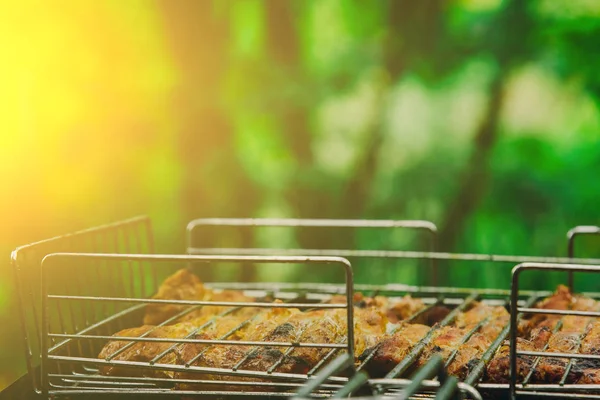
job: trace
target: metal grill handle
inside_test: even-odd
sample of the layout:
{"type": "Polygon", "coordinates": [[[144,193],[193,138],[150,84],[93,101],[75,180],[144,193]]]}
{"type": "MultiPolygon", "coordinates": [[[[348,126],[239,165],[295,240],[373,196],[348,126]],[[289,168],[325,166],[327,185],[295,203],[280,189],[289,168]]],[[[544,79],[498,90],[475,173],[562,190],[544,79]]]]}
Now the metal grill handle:
{"type": "MultiPolygon", "coordinates": [[[[580,225],[582,226],[577,226],[571,229],[567,232],[568,248],[568,258],[575,258],[575,253],[574,249],[575,241],[576,236],[589,235],[600,235],[600,226],[592,226],[580,225]]],[[[572,292],[574,289],[574,282],[573,273],[571,270],[568,274],[568,285],[572,292]]]]}
{"type": "MultiPolygon", "coordinates": [[[[433,222],[422,220],[371,220],[349,219],[304,219],[282,218],[203,218],[192,220],[187,226],[187,253],[192,254],[248,254],[249,250],[263,251],[267,254],[292,255],[318,255],[311,252],[317,251],[322,256],[341,256],[336,249],[319,250],[313,249],[246,249],[234,248],[218,249],[194,247],[194,232],[200,228],[210,226],[217,227],[221,226],[236,227],[286,227],[295,228],[299,227],[326,228],[370,228],[405,229],[424,230],[429,233],[429,251],[436,251],[437,227],[433,222]]],[[[429,258],[431,267],[430,282],[433,286],[438,286],[437,259],[429,258]]]]}

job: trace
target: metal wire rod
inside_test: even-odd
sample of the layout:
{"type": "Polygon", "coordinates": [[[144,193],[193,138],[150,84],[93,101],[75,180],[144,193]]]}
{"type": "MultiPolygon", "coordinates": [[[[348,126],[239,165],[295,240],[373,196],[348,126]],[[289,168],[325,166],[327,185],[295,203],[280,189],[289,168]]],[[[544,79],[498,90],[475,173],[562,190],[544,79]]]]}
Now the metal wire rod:
{"type": "Polygon", "coordinates": [[[178,300],[156,299],[124,298],[119,298],[95,296],[77,296],[55,295],[47,295],[48,299],[78,300],[95,301],[108,301],[134,303],[153,304],[170,304],[194,306],[220,306],[243,307],[272,308],[311,308],[334,309],[341,309],[346,308],[346,304],[327,304],[305,303],[280,303],[258,302],[236,302],[214,301],[178,300]]]}

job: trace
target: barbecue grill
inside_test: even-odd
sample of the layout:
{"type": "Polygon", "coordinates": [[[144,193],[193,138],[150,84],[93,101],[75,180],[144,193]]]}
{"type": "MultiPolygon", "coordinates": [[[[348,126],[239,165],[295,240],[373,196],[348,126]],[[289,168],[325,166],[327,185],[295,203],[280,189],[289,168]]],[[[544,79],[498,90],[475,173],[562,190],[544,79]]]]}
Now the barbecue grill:
{"type": "MultiPolygon", "coordinates": [[[[224,307],[223,316],[238,308],[253,307],[264,309],[345,309],[346,326],[353,326],[353,294],[359,291],[368,295],[384,295],[394,300],[407,294],[421,299],[426,306],[421,312],[443,304],[451,309],[383,379],[367,379],[367,383],[381,395],[410,384],[405,378],[414,368],[416,361],[438,330],[453,323],[457,316],[476,301],[510,308],[511,320],[471,369],[461,385],[462,390],[474,386],[480,391],[495,395],[600,398],[600,385],[556,384],[535,384],[517,381],[515,373],[507,384],[482,382],[486,366],[505,340],[510,339],[510,367],[515,371],[518,356],[546,357],[595,360],[600,357],[592,354],[572,354],[521,351],[517,347],[517,325],[523,314],[541,313],[532,306],[552,292],[521,290],[518,278],[524,270],[541,269],[571,273],[580,271],[595,272],[600,270],[598,259],[574,259],[575,236],[600,232],[592,227],[577,227],[569,232],[569,258],[446,253],[435,252],[435,225],[426,221],[305,220],[287,219],[198,219],[187,224],[187,255],[155,255],[150,220],[144,216],[20,247],[12,253],[29,374],[33,390],[45,397],[73,397],[89,395],[114,395],[172,397],[189,395],[211,397],[289,397],[321,373],[330,371],[318,386],[303,394],[326,398],[343,389],[354,378],[327,369],[342,352],[354,359],[353,329],[348,329],[344,338],[336,343],[237,341],[229,338],[250,322],[252,316],[217,339],[200,340],[191,336],[215,323],[213,318],[182,338],[152,337],[152,332],[202,307],[224,307]],[[359,229],[379,228],[426,231],[430,239],[428,251],[329,249],[212,248],[198,246],[196,235],[211,227],[287,227],[359,229]],[[343,271],[345,284],[245,282],[213,282],[204,284],[212,290],[239,290],[256,301],[228,302],[152,299],[161,281],[176,268],[206,269],[224,263],[269,263],[303,265],[308,272],[314,267],[343,271]],[[398,262],[404,259],[426,260],[435,275],[438,260],[519,264],[514,270],[511,290],[444,287],[436,283],[420,287],[395,283],[376,285],[354,284],[351,263],[344,257],[363,260],[386,259],[398,262]],[[212,368],[166,363],[177,344],[198,343],[213,346],[250,346],[246,360],[266,345],[282,347],[284,356],[302,348],[328,349],[327,354],[305,374],[276,373],[281,358],[265,371],[247,370],[238,365],[231,368],[212,368]],[[122,348],[102,359],[97,357],[105,342],[117,339],[126,341],[125,350],[139,343],[167,343],[166,349],[151,360],[140,361],[118,360],[122,348]],[[113,337],[114,332],[138,325],[147,304],[175,306],[182,310],[139,337],[113,337]],[[179,378],[177,372],[194,372],[227,378],[223,380],[179,378]],[[121,376],[109,376],[98,373],[102,367],[116,367],[132,372],[121,376]],[[202,385],[201,390],[172,390],[180,384],[202,385]],[[159,377],[144,377],[140,371],[164,371],[159,377]],[[330,303],[331,296],[345,295],[345,303],[330,303]]],[[[544,314],[576,315],[598,317],[600,313],[543,309],[544,314]]],[[[359,378],[376,350],[375,346],[354,368],[359,378]]],[[[483,321],[460,340],[464,344],[481,327],[483,321]]],[[[600,298],[600,293],[584,293],[593,298],[600,298]]],[[[453,353],[443,366],[452,362],[453,353]]]]}

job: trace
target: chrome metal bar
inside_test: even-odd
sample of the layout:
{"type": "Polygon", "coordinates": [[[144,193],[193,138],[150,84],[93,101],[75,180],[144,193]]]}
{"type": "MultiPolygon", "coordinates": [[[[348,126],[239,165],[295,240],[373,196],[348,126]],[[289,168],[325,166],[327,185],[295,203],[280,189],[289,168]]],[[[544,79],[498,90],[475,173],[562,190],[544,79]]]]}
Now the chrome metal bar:
{"type": "Polygon", "coordinates": [[[308,397],[313,392],[322,384],[326,382],[330,377],[352,366],[354,360],[349,354],[343,354],[335,359],[322,370],[316,377],[309,379],[306,385],[299,389],[295,396],[299,397],[308,397]]]}
{"type": "MultiPolygon", "coordinates": [[[[37,394],[41,394],[41,383],[39,380],[39,374],[35,372],[35,367],[33,359],[33,353],[31,343],[33,339],[29,332],[29,328],[26,319],[26,307],[24,297],[24,290],[21,278],[20,266],[17,260],[17,252],[13,251],[11,254],[11,263],[13,270],[15,281],[15,286],[17,294],[17,302],[19,310],[19,319],[23,336],[23,342],[25,353],[25,361],[30,377],[33,391],[37,394]]],[[[34,319],[37,324],[37,319],[34,312],[34,319]]],[[[36,336],[35,340],[40,340],[36,336]]]]}
{"type": "Polygon", "coordinates": [[[220,226],[242,226],[265,227],[338,227],[342,228],[346,227],[367,228],[414,228],[425,229],[436,232],[437,228],[435,224],[429,221],[423,220],[372,220],[350,219],[304,219],[282,218],[204,218],[192,220],[187,226],[187,231],[189,232],[199,226],[205,225],[220,226]]]}
{"type": "MultiPolygon", "coordinates": [[[[86,375],[50,374],[50,378],[59,378],[65,380],[69,379],[74,381],[85,380],[99,382],[105,382],[117,385],[119,382],[144,383],[148,385],[154,384],[179,383],[210,385],[221,385],[224,383],[218,380],[196,379],[168,378],[134,377],[123,377],[95,375],[86,375]]],[[[227,380],[227,386],[271,387],[290,388],[298,388],[303,386],[304,382],[284,382],[238,381],[227,380]]],[[[330,389],[339,389],[342,384],[336,384],[324,383],[319,387],[330,389]]]]}
{"type": "Polygon", "coordinates": [[[533,256],[505,255],[501,255],[466,253],[430,252],[406,251],[364,250],[327,249],[329,250],[315,249],[282,249],[260,248],[245,249],[237,248],[191,248],[189,252],[194,253],[217,255],[230,254],[233,250],[238,255],[253,256],[275,254],[279,256],[301,256],[299,255],[314,256],[354,257],[365,258],[391,258],[424,259],[467,261],[514,263],[530,262],[541,263],[563,263],[576,262],[583,265],[595,265],[600,264],[600,259],[594,258],[543,257],[533,256]]]}
{"type": "MultiPolygon", "coordinates": [[[[600,384],[566,384],[562,386],[555,384],[529,384],[525,387],[521,384],[517,384],[517,388],[523,390],[540,391],[540,390],[557,392],[570,391],[600,391],[600,384]]],[[[480,383],[476,386],[481,389],[506,391],[509,387],[509,383],[480,383]]]]}
{"type": "Polygon", "coordinates": [[[443,400],[456,399],[456,395],[459,390],[458,385],[458,380],[455,376],[450,376],[441,386],[438,391],[435,398],[437,400],[443,400]]]}
{"type": "Polygon", "coordinates": [[[545,309],[535,308],[517,308],[517,311],[530,314],[546,314],[561,315],[566,316],[568,315],[575,316],[600,317],[600,312],[588,311],[564,310],[545,309]]]}
{"type": "Polygon", "coordinates": [[[440,323],[433,326],[427,333],[411,350],[407,356],[386,375],[386,378],[391,379],[398,377],[402,374],[416,361],[418,356],[421,354],[425,347],[430,341],[433,335],[438,329],[451,323],[459,313],[463,311],[474,301],[479,297],[479,293],[474,292],[464,300],[462,303],[448,314],[440,323]]]}
{"type": "MultiPolygon", "coordinates": [[[[327,355],[320,360],[307,374],[308,376],[312,376],[315,372],[320,369],[322,365],[330,360],[335,354],[335,353],[339,351],[338,349],[333,349],[329,351],[327,355]]],[[[344,338],[341,343],[345,343],[346,339],[344,338]]]]}
{"type": "MultiPolygon", "coordinates": [[[[585,235],[600,235],[600,226],[581,226],[577,226],[571,229],[567,232],[568,248],[568,257],[572,259],[575,257],[575,240],[576,236],[585,235]]],[[[573,272],[569,270],[568,275],[568,287],[574,292],[574,281],[573,272]]]]}
{"type": "MultiPolygon", "coordinates": [[[[412,382],[412,380],[399,378],[391,379],[384,378],[382,379],[370,379],[369,382],[372,385],[380,386],[389,388],[396,387],[401,388],[406,386],[412,382]]],[[[479,400],[483,400],[480,393],[471,385],[466,384],[462,382],[458,382],[458,386],[461,391],[469,395],[472,399],[479,400]]],[[[436,389],[440,387],[440,382],[432,380],[422,380],[422,388],[432,389],[436,389]]]]}
{"type": "MultiPolygon", "coordinates": [[[[103,325],[105,325],[111,322],[119,319],[124,316],[128,314],[136,311],[145,307],[142,303],[139,305],[135,305],[127,309],[114,314],[106,319],[90,326],[74,334],[75,335],[80,335],[85,334],[103,325]]],[[[67,339],[57,344],[49,349],[49,352],[55,352],[68,343],[73,339],[67,339]]]]}
{"type": "MultiPolygon", "coordinates": [[[[406,400],[415,395],[422,387],[422,381],[430,379],[436,376],[441,371],[444,369],[442,357],[436,354],[419,370],[415,374],[411,379],[413,381],[406,386],[399,396],[393,398],[396,399],[406,400]]],[[[442,378],[439,382],[443,382],[442,378]]]]}
{"type": "MultiPolygon", "coordinates": [[[[252,341],[229,340],[207,339],[164,338],[136,337],[121,336],[99,335],[56,334],[48,334],[48,337],[68,338],[82,340],[82,339],[91,340],[110,340],[121,341],[140,342],[177,343],[207,344],[243,346],[249,345],[283,347],[306,348],[333,348],[340,349],[347,348],[347,344],[325,343],[293,342],[274,342],[252,341]]],[[[110,361],[117,355],[122,353],[118,351],[118,354],[107,357],[107,361],[110,361]]]]}
{"type": "Polygon", "coordinates": [[[346,398],[350,396],[358,390],[368,384],[368,375],[363,371],[357,373],[349,379],[349,381],[331,397],[335,399],[346,398]]]}
{"type": "Polygon", "coordinates": [[[600,399],[600,395],[595,395],[587,393],[583,394],[574,393],[570,393],[565,391],[559,393],[545,392],[547,393],[541,392],[530,392],[521,390],[516,392],[516,396],[517,395],[521,397],[528,396],[532,396],[535,398],[547,397],[554,398],[567,399],[571,398],[578,399],[600,399]]]}
{"type": "Polygon", "coordinates": [[[48,299],[86,300],[87,301],[108,301],[134,303],[153,304],[170,304],[194,306],[220,306],[243,307],[270,308],[309,308],[332,309],[341,309],[346,308],[346,304],[330,304],[308,303],[279,303],[257,302],[236,302],[214,301],[178,300],[156,299],[125,298],[93,296],[78,296],[56,295],[48,295],[48,299]]]}
{"type": "MultiPolygon", "coordinates": [[[[437,243],[437,228],[435,224],[429,221],[419,220],[372,220],[350,219],[303,219],[281,218],[204,218],[194,220],[188,223],[186,231],[187,251],[188,254],[209,254],[203,248],[193,247],[193,235],[195,230],[200,227],[207,226],[252,227],[283,227],[296,228],[300,227],[317,228],[370,228],[411,229],[427,231],[430,235],[429,248],[430,251],[435,251],[437,243]]],[[[437,278],[438,276],[437,263],[435,259],[431,259],[431,280],[430,284],[437,286],[437,278]]],[[[226,250],[221,254],[242,254],[242,249],[231,248],[226,250]]],[[[266,254],[273,255],[280,250],[274,249],[270,249],[266,254]]],[[[297,255],[309,255],[303,249],[297,255]]],[[[326,251],[320,255],[326,255],[331,254],[326,251]]]]}
{"type": "Polygon", "coordinates": [[[517,353],[518,355],[535,356],[539,356],[553,358],[564,358],[581,359],[596,360],[600,360],[600,355],[590,354],[563,353],[556,352],[528,351],[524,351],[518,350],[517,353]]]}
{"type": "MultiPolygon", "coordinates": [[[[66,362],[70,363],[77,362],[99,365],[104,365],[128,367],[136,367],[151,370],[163,370],[185,372],[195,372],[218,375],[234,376],[256,378],[270,378],[288,381],[298,381],[302,382],[309,378],[306,374],[299,374],[274,372],[270,374],[263,371],[243,370],[239,370],[234,373],[230,368],[216,368],[192,366],[186,367],[184,365],[172,364],[158,364],[150,365],[146,362],[115,360],[107,361],[102,359],[79,357],[71,357],[52,355],[46,355],[49,360],[60,362],[66,362]]],[[[344,382],[348,379],[340,377],[329,377],[328,380],[332,382],[344,382]]]]}
{"type": "MultiPolygon", "coordinates": [[[[51,392],[52,396],[63,396],[98,395],[100,394],[104,396],[125,395],[131,397],[139,397],[143,398],[152,395],[180,397],[193,396],[202,396],[208,398],[212,398],[249,397],[256,397],[264,399],[282,397],[291,397],[292,393],[271,392],[267,391],[263,392],[256,392],[246,391],[242,392],[236,391],[188,391],[184,390],[173,391],[169,389],[113,389],[98,388],[94,389],[82,389],[60,390],[55,390],[51,392]],[[102,393],[99,393],[98,389],[102,389],[102,393]]],[[[318,398],[325,398],[329,396],[323,395],[318,398]]]]}

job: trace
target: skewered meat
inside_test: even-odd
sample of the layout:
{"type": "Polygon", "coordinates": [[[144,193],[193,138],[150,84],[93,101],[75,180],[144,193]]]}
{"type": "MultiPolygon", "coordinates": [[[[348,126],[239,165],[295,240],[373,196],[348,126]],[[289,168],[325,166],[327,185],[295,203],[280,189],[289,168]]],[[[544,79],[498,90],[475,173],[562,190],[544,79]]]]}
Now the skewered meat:
{"type": "Polygon", "coordinates": [[[364,360],[371,352],[375,352],[373,357],[368,363],[366,368],[372,375],[379,376],[386,374],[394,368],[397,364],[403,360],[410,351],[427,333],[431,329],[429,326],[418,324],[405,324],[401,323],[396,332],[391,335],[388,335],[372,348],[367,349],[359,356],[359,360],[364,360]]]}

